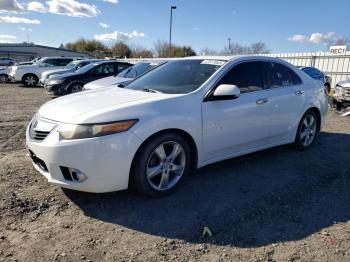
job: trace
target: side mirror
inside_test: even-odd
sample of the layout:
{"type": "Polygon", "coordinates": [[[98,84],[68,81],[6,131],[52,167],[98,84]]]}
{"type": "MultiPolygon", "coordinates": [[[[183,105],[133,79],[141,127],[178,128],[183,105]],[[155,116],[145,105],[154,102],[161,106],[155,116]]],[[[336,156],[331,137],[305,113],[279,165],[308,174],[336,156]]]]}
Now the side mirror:
{"type": "Polygon", "coordinates": [[[214,92],[211,100],[226,100],[238,98],[240,95],[240,90],[236,85],[222,84],[218,86],[214,92]]]}

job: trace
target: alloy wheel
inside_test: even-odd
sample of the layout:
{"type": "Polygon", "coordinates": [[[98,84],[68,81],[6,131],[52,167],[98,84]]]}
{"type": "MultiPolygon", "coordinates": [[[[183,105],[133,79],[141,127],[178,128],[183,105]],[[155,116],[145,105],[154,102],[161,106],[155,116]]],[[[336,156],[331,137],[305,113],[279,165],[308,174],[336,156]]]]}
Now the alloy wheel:
{"type": "Polygon", "coordinates": [[[306,116],[302,123],[302,125],[300,131],[300,140],[303,146],[307,147],[312,144],[316,136],[317,130],[317,123],[315,118],[314,115],[310,114],[306,116]]]}
{"type": "Polygon", "coordinates": [[[36,80],[34,76],[27,76],[24,81],[25,81],[26,85],[29,86],[34,86],[36,84],[36,80]]]}
{"type": "Polygon", "coordinates": [[[71,89],[71,93],[73,93],[80,92],[82,89],[82,85],[80,84],[75,84],[73,85],[72,85],[71,89]]]}
{"type": "Polygon", "coordinates": [[[165,142],[156,147],[152,152],[148,160],[146,170],[147,180],[151,187],[159,191],[163,191],[168,190],[174,187],[180,180],[185,170],[186,164],[186,157],[185,152],[182,146],[178,143],[173,141],[168,141],[170,142],[165,142]]]}

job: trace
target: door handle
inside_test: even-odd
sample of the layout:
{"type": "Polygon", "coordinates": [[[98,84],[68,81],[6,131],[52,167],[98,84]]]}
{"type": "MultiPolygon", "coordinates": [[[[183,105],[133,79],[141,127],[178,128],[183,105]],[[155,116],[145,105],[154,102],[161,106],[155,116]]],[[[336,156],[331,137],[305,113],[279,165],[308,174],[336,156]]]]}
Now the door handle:
{"type": "Polygon", "coordinates": [[[268,99],[266,98],[262,98],[264,99],[259,99],[255,102],[259,105],[262,105],[268,102],[268,99]]]}
{"type": "Polygon", "coordinates": [[[295,95],[299,96],[303,96],[305,92],[302,90],[298,90],[300,91],[296,91],[295,94],[295,95]]]}

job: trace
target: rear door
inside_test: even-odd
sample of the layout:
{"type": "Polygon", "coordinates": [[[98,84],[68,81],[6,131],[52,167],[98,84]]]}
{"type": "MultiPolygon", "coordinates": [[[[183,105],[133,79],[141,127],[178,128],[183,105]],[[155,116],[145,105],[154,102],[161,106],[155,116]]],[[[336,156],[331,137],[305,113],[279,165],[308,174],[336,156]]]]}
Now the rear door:
{"type": "Polygon", "coordinates": [[[269,85],[268,87],[270,94],[272,107],[271,108],[270,122],[269,129],[271,143],[282,141],[291,137],[299,120],[301,110],[305,100],[305,89],[301,80],[291,69],[281,63],[273,62],[263,62],[265,73],[267,77],[269,85]]]}

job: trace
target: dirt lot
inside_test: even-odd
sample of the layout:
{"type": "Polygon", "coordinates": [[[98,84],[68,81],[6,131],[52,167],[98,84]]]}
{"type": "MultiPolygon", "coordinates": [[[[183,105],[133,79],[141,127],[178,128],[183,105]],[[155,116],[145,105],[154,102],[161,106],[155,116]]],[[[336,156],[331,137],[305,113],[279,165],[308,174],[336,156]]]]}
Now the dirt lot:
{"type": "Polygon", "coordinates": [[[227,161],[200,170],[191,176],[175,194],[161,199],[151,199],[129,191],[105,194],[90,194],[64,190],[48,184],[45,179],[34,170],[25,150],[25,128],[32,115],[48,98],[40,88],[24,88],[13,84],[0,86],[0,261],[197,261],[350,261],[350,118],[341,116],[331,111],[328,116],[326,126],[314,147],[306,152],[300,152],[286,146],[272,149],[227,161]],[[209,227],[214,235],[202,238],[203,227],[209,227]]]}

